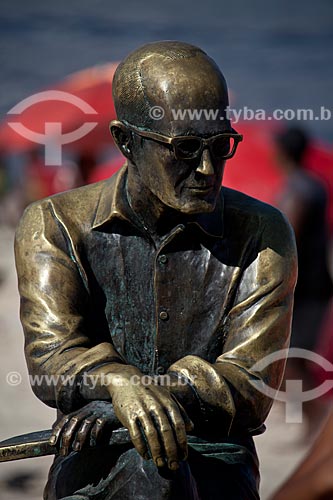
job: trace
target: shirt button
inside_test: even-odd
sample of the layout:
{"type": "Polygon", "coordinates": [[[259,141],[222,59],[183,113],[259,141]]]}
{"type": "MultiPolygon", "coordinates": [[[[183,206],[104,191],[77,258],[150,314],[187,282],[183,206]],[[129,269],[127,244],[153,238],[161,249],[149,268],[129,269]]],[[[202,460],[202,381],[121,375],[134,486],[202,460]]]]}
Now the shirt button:
{"type": "Polygon", "coordinates": [[[164,321],[168,319],[169,317],[168,313],[165,311],[161,311],[159,315],[160,319],[164,321]]]}
{"type": "Polygon", "coordinates": [[[163,254],[161,255],[160,255],[158,259],[160,264],[166,264],[168,260],[167,256],[163,254]]]}

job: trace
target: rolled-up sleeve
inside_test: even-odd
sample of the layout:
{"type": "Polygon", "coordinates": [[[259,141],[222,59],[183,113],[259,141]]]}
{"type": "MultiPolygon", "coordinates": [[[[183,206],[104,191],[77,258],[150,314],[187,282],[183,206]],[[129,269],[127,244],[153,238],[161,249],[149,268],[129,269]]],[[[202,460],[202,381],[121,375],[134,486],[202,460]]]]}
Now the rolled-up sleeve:
{"type": "Polygon", "coordinates": [[[20,314],[25,336],[25,353],[32,387],[37,397],[50,406],[55,407],[66,413],[72,411],[85,403],[80,388],[83,373],[88,371],[90,375],[98,373],[103,365],[106,369],[113,363],[123,361],[110,341],[95,341],[100,337],[87,322],[87,312],[90,302],[90,293],[84,270],[76,257],[74,245],[64,225],[55,215],[52,204],[48,199],[28,207],[23,216],[16,232],[15,247],[16,263],[21,301],[20,314]]]}
{"type": "Polygon", "coordinates": [[[215,424],[225,427],[221,430],[227,434],[236,431],[254,432],[264,423],[273,402],[270,396],[270,391],[260,390],[258,386],[271,388],[273,391],[279,388],[283,374],[286,356],[286,349],[289,345],[294,290],[297,276],[297,263],[296,250],[293,232],[285,218],[277,211],[273,211],[272,216],[263,222],[258,241],[258,251],[256,257],[244,267],[233,305],[227,315],[224,324],[224,335],[225,339],[223,351],[213,364],[195,355],[187,356],[179,360],[170,367],[170,372],[175,372],[186,378],[200,402],[202,419],[210,425],[215,424]],[[280,351],[274,362],[266,357],[280,351]]]}

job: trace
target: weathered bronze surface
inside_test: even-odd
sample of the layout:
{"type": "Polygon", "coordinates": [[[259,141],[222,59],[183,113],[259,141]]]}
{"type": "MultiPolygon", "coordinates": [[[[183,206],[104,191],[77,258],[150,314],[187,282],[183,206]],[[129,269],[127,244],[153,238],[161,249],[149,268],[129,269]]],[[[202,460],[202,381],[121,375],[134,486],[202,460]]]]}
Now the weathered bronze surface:
{"type": "Polygon", "coordinates": [[[284,359],[254,374],[251,367],[263,357],[288,345],[296,271],[295,243],[290,227],[278,210],[221,185],[226,159],[233,155],[241,137],[231,127],[225,112],[228,101],[226,82],[214,62],[201,49],[179,42],[160,42],[144,46],[128,56],[116,71],[113,88],[118,121],[111,123],[111,133],[127,161],[121,171],[108,180],[36,202],[26,210],[16,235],[16,259],[21,299],[21,318],[26,338],[26,357],[30,374],[56,377],[52,385],[46,377],[32,389],[43,402],[61,411],[50,442],[61,450],[51,470],[45,499],[74,498],[80,499],[161,498],[246,500],[258,498],[258,470],[252,435],[259,432],[273,402],[249,383],[255,379],[277,388],[283,375],[284,359]],[[220,109],[217,120],[176,118],[172,110],[220,109]],[[128,429],[130,438],[124,445],[106,446],[113,428],[128,429]],[[164,111],[160,120],[150,111],[157,106],[164,111]],[[230,146],[234,136],[237,145],[230,146]]]}

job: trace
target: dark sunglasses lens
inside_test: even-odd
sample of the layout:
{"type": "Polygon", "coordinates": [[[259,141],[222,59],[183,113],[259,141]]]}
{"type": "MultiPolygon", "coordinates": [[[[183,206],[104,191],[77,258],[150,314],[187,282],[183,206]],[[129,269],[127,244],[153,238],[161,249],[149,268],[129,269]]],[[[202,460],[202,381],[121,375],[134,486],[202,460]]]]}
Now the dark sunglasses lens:
{"type": "Polygon", "coordinates": [[[177,154],[180,158],[192,158],[200,151],[201,145],[201,140],[192,138],[190,139],[184,139],[180,140],[175,143],[177,154]]]}
{"type": "Polygon", "coordinates": [[[214,156],[218,158],[222,158],[228,156],[232,150],[234,146],[234,139],[230,137],[217,137],[211,144],[211,150],[214,156]]]}

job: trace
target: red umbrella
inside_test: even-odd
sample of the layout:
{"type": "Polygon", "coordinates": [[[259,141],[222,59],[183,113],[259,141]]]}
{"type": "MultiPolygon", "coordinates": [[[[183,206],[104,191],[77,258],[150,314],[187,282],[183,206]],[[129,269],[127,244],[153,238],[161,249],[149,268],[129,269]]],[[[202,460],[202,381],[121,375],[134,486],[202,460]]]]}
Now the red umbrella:
{"type": "Polygon", "coordinates": [[[232,159],[227,162],[223,182],[224,185],[243,192],[268,203],[274,204],[277,194],[281,188],[284,177],[274,164],[274,158],[273,135],[277,130],[277,126],[272,122],[247,121],[237,124],[236,128],[238,132],[243,134],[244,140],[239,146],[236,154],[232,159]]]}
{"type": "Polygon", "coordinates": [[[47,132],[48,136],[47,141],[56,140],[56,136],[67,134],[65,138],[60,138],[61,142],[68,144],[68,146],[77,150],[97,150],[104,146],[112,144],[108,128],[108,122],[116,117],[112,97],[112,80],[117,64],[111,63],[83,70],[73,74],[52,87],[27,98],[19,103],[10,110],[0,126],[0,149],[6,152],[19,151],[28,151],[36,148],[39,141],[46,141],[43,137],[47,132]]]}

